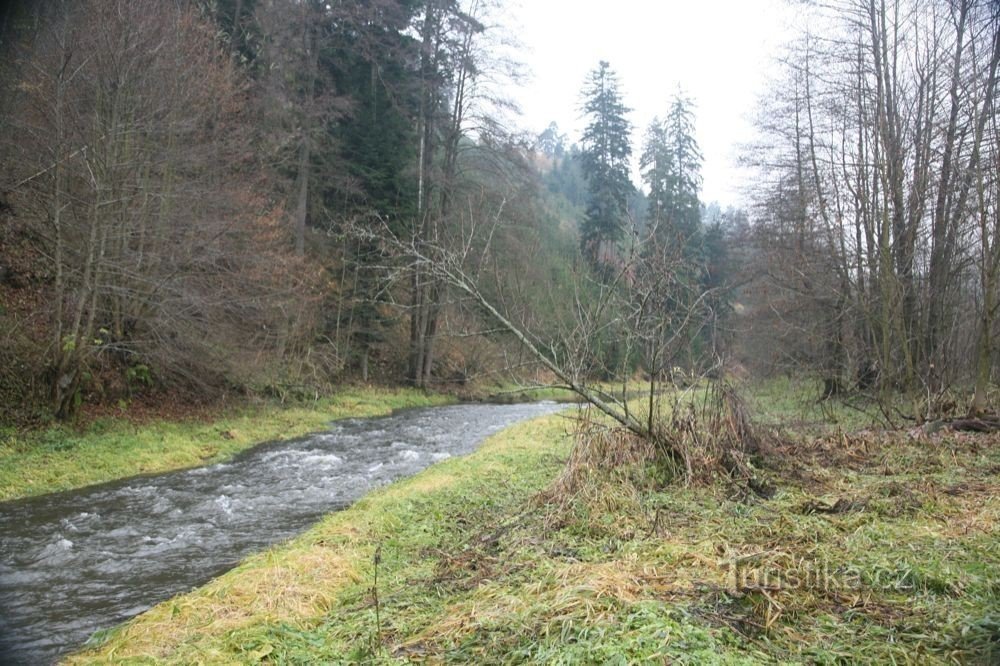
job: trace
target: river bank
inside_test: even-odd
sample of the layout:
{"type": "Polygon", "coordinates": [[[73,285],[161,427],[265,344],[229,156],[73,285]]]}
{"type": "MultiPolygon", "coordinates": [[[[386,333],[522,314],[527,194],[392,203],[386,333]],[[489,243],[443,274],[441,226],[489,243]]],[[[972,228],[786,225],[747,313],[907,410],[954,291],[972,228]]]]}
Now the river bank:
{"type": "Polygon", "coordinates": [[[68,663],[401,663],[415,659],[441,663],[648,662],[739,664],[774,663],[991,663],[1000,653],[1000,624],[996,615],[1000,545],[994,536],[1000,524],[1000,447],[996,438],[958,437],[913,438],[898,433],[830,433],[787,443],[769,470],[780,490],[769,502],[733,497],[726,483],[690,487],[660,486],[636,468],[592,469],[572,497],[551,492],[571,452],[570,420],[549,417],[518,425],[491,438],[471,456],[447,461],[371,494],[292,541],[255,556],[204,587],[171,600],[98,638],[91,650],[69,658],[68,663]]]}
{"type": "Polygon", "coordinates": [[[97,419],[79,429],[67,426],[56,426],[24,433],[10,433],[0,441],[0,501],[71,489],[141,474],[167,471],[220,462],[261,442],[293,438],[323,429],[332,420],[384,415],[400,409],[448,404],[458,400],[455,396],[401,388],[350,388],[330,397],[307,403],[243,405],[206,416],[183,419],[160,419],[138,424],[124,419],[97,419]]]}

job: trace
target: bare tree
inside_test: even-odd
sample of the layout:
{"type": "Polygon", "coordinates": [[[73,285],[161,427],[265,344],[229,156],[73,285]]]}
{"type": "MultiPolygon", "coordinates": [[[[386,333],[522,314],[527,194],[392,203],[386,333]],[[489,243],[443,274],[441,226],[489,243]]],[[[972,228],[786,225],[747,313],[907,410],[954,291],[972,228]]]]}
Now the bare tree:
{"type": "Polygon", "coordinates": [[[219,339],[246,340],[248,351],[265,349],[271,342],[252,343],[255,327],[273,325],[271,297],[284,291],[286,302],[307,297],[306,279],[284,272],[274,244],[283,241],[270,232],[271,218],[259,186],[243,169],[250,154],[243,81],[200,14],[184,4],[90,0],[77,3],[49,2],[39,36],[18,53],[13,121],[18,130],[17,141],[5,146],[19,167],[5,188],[20,218],[33,228],[52,276],[51,340],[48,349],[52,406],[59,416],[71,415],[88,380],[103,365],[117,365],[127,381],[150,382],[152,372],[196,389],[216,382],[242,365],[219,339]],[[276,261],[267,274],[255,264],[268,258],[276,261]]]}
{"type": "MultiPolygon", "coordinates": [[[[500,91],[517,76],[517,65],[507,57],[499,29],[489,23],[497,7],[494,3],[478,0],[462,3],[451,0],[427,0],[417,26],[420,36],[419,108],[417,120],[419,148],[416,218],[411,233],[418,249],[424,242],[438,246],[446,235],[446,227],[454,225],[455,203],[464,184],[471,180],[462,172],[465,162],[461,156],[469,140],[475,138],[481,147],[502,138],[505,133],[502,111],[513,108],[500,91]]],[[[414,262],[410,282],[410,340],[409,379],[417,386],[426,386],[431,380],[435,359],[435,343],[438,336],[442,306],[448,285],[432,273],[425,273],[421,262],[414,262]]]]}
{"type": "Polygon", "coordinates": [[[762,237],[774,238],[767,225],[783,216],[798,223],[798,240],[771,245],[768,274],[779,277],[796,308],[820,315],[803,320],[820,322],[799,346],[826,377],[828,395],[840,384],[877,385],[881,400],[888,402],[899,387],[910,397],[910,416],[923,419],[937,411],[946,390],[973,377],[969,311],[978,307],[972,296],[982,288],[974,249],[983,236],[977,223],[976,186],[984,157],[997,143],[989,123],[995,90],[997,17],[989,3],[972,0],[846,0],[812,8],[811,19],[822,26],[823,38],[807,33],[785,60],[788,82],[776,98],[786,107],[762,124],[773,140],[761,163],[775,184],[760,199],[762,237]],[[814,263],[805,247],[818,249],[814,263]]]}

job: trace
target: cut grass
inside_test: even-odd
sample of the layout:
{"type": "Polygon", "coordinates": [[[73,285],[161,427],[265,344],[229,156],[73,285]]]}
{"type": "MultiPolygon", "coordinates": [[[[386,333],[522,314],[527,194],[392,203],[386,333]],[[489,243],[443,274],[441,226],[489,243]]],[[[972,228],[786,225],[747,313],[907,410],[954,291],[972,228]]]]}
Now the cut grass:
{"type": "Polygon", "coordinates": [[[97,639],[98,645],[67,660],[71,663],[400,663],[416,659],[437,663],[633,663],[651,661],[697,664],[806,663],[996,663],[1000,647],[1000,544],[995,536],[1000,513],[1000,442],[999,438],[957,437],[916,440],[897,435],[803,439],[778,452],[784,463],[773,468],[781,490],[771,502],[730,500],[723,484],[686,488],[628,484],[622,471],[594,470],[585,489],[563,503],[545,500],[572,449],[565,418],[550,417],[514,427],[492,438],[473,455],[445,462],[372,494],[289,543],[260,554],[205,587],[172,600],[97,639]],[[817,511],[843,499],[839,512],[817,511]],[[377,604],[373,589],[379,551],[377,604]]]}
{"type": "Polygon", "coordinates": [[[271,404],[253,408],[245,407],[210,421],[194,420],[177,422],[165,421],[136,425],[123,421],[96,421],[81,432],[61,426],[24,434],[13,433],[0,442],[0,501],[69,489],[145,473],[153,473],[220,462],[260,442],[293,438],[324,429],[330,421],[341,418],[383,415],[396,409],[443,404],[454,400],[446,396],[426,394],[415,390],[366,388],[348,390],[313,403],[284,406],[271,404]]]}

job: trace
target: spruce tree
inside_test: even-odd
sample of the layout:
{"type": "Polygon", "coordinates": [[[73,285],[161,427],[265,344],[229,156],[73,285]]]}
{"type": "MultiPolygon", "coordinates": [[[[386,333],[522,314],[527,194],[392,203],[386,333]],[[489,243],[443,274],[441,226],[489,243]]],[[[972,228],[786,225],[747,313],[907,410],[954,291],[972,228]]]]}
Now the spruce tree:
{"type": "Polygon", "coordinates": [[[617,243],[622,240],[628,217],[628,201],[634,189],[629,177],[629,162],[631,155],[631,125],[626,116],[631,111],[623,103],[617,77],[607,61],[601,61],[598,67],[591,72],[583,92],[584,99],[583,110],[589,122],[584,133],[581,165],[588,184],[588,197],[585,217],[581,231],[582,252],[596,268],[612,262],[617,250],[617,243]]]}
{"type": "Polygon", "coordinates": [[[643,178],[650,190],[648,211],[651,224],[655,225],[657,242],[664,246],[679,246],[685,257],[696,260],[700,244],[701,228],[699,195],[702,180],[700,173],[702,157],[694,135],[693,103],[679,91],[671,104],[670,110],[665,120],[655,118],[648,129],[640,162],[643,178]]]}
{"type": "Polygon", "coordinates": [[[664,124],[658,117],[654,118],[647,129],[640,161],[640,167],[643,180],[649,188],[647,215],[648,224],[658,233],[661,231],[671,205],[672,197],[669,185],[674,171],[672,151],[668,150],[668,140],[664,124]]]}

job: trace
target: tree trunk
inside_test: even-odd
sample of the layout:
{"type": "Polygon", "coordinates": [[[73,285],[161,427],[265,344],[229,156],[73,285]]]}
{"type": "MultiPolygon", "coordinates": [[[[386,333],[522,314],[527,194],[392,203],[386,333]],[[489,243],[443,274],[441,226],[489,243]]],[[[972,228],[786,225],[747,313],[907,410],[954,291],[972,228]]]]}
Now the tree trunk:
{"type": "Polygon", "coordinates": [[[240,36],[240,17],[242,13],[243,0],[236,0],[232,19],[230,43],[229,48],[229,55],[230,59],[234,59],[236,54],[238,41],[240,36]]]}
{"type": "Polygon", "coordinates": [[[432,377],[436,337],[440,312],[440,307],[439,303],[440,297],[439,289],[434,288],[429,300],[424,339],[423,365],[421,371],[421,386],[427,388],[432,382],[432,377]]]}
{"type": "Polygon", "coordinates": [[[311,137],[312,123],[310,112],[314,102],[318,60],[318,47],[307,5],[303,9],[303,46],[308,63],[306,69],[308,81],[301,130],[301,142],[298,169],[298,187],[295,217],[295,252],[297,256],[303,256],[308,208],[308,200],[311,169],[311,137]]]}
{"type": "MultiPolygon", "coordinates": [[[[946,328],[944,313],[946,307],[947,287],[951,270],[951,254],[948,241],[950,225],[960,220],[947,207],[953,195],[951,187],[952,182],[954,150],[958,132],[958,117],[961,104],[959,90],[966,21],[969,8],[969,0],[962,0],[959,9],[955,50],[953,60],[949,93],[950,109],[938,185],[938,189],[932,221],[931,250],[929,273],[929,301],[925,352],[930,365],[941,362],[939,348],[942,331],[946,328]]],[[[932,390],[936,392],[939,388],[932,385],[932,390]]]]}
{"type": "Polygon", "coordinates": [[[411,292],[412,296],[410,318],[410,360],[408,372],[409,381],[416,387],[422,387],[425,347],[424,343],[426,314],[425,295],[425,288],[422,283],[422,274],[419,268],[414,268],[411,278],[411,292]]]}
{"type": "Polygon", "coordinates": [[[995,308],[993,293],[996,289],[995,274],[989,284],[985,285],[991,290],[984,294],[985,300],[979,322],[980,326],[978,336],[974,395],[970,409],[970,416],[978,416],[983,414],[987,407],[987,393],[992,373],[993,339],[992,331],[993,327],[993,321],[992,312],[995,308]]]}

